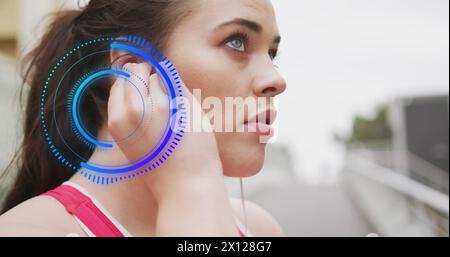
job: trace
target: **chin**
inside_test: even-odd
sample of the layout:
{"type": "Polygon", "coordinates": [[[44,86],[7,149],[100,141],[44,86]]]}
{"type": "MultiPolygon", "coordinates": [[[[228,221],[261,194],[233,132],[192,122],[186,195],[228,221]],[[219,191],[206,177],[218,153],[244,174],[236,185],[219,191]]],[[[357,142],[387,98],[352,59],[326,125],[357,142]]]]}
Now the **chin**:
{"type": "Polygon", "coordinates": [[[228,145],[224,149],[219,145],[220,152],[223,168],[224,176],[231,177],[250,177],[255,175],[259,173],[264,165],[265,157],[265,144],[254,143],[247,144],[239,142],[232,146],[228,145]]]}

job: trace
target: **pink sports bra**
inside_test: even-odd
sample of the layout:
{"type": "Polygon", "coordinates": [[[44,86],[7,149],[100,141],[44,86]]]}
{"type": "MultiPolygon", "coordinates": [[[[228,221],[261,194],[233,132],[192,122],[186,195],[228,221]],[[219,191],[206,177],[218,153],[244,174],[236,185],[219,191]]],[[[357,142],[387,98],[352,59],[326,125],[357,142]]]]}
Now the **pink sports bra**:
{"type": "MultiPolygon", "coordinates": [[[[52,197],[64,206],[66,210],[69,214],[73,215],[82,228],[89,236],[102,237],[121,237],[130,236],[132,235],[128,232],[115,220],[97,203],[84,191],[80,186],[70,182],[66,182],[60,186],[43,194],[44,195],[52,197]]],[[[239,235],[243,237],[247,236],[242,231],[241,224],[237,221],[239,235]]]]}

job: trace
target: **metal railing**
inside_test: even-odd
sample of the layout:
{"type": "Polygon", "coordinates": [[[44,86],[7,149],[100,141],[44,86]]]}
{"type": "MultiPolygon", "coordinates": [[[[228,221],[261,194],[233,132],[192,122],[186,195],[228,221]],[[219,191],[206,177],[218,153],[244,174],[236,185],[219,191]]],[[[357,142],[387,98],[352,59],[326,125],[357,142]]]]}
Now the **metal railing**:
{"type": "Polygon", "coordinates": [[[346,164],[344,169],[346,177],[354,197],[361,209],[373,226],[379,230],[380,234],[392,236],[448,236],[449,231],[448,227],[449,211],[449,196],[446,194],[396,171],[379,165],[355,152],[350,151],[348,155],[346,164]]]}

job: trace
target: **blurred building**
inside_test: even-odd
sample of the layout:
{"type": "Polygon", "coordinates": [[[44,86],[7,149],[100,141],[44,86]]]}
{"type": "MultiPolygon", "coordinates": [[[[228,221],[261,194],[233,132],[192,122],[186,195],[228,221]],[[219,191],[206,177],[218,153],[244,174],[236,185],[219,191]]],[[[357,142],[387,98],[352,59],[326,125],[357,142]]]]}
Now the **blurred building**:
{"type": "Polygon", "coordinates": [[[14,56],[16,52],[16,39],[17,25],[16,12],[11,10],[16,10],[17,1],[13,0],[2,0],[0,3],[0,52],[5,55],[14,56]]]}
{"type": "Polygon", "coordinates": [[[38,39],[43,33],[49,17],[51,13],[66,8],[73,8],[77,7],[79,3],[83,4],[88,1],[68,0],[39,0],[38,2],[34,0],[0,0],[0,55],[5,55],[11,57],[19,57],[31,49],[38,39]]]}
{"type": "Polygon", "coordinates": [[[449,190],[449,103],[448,96],[435,96],[431,97],[421,97],[400,99],[396,101],[391,105],[390,114],[390,123],[395,135],[393,143],[394,150],[400,154],[395,155],[395,168],[415,180],[448,194],[449,190]]]}
{"type": "MultiPolygon", "coordinates": [[[[448,128],[449,106],[448,95],[441,96],[404,98],[394,101],[380,113],[386,111],[386,117],[379,122],[369,121],[365,122],[365,127],[361,125],[359,129],[364,128],[368,141],[361,137],[356,140],[350,140],[348,147],[347,162],[344,169],[346,181],[349,189],[372,225],[380,234],[388,236],[448,236],[449,230],[449,183],[448,162],[449,132],[448,128]],[[375,137],[371,137],[374,131],[378,131],[387,126],[390,133],[382,133],[375,137]]],[[[357,133],[359,127],[354,127],[354,134],[365,134],[357,133]]]]}

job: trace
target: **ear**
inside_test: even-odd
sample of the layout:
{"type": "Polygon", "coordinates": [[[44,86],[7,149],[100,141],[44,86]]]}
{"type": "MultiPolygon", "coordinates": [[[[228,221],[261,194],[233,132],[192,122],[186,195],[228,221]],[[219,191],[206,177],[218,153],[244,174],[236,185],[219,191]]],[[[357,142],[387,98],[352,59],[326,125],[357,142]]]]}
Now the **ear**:
{"type": "Polygon", "coordinates": [[[111,64],[117,65],[119,66],[123,66],[128,63],[139,63],[140,61],[139,59],[135,57],[124,51],[116,49],[111,49],[110,52],[110,60],[111,64]]]}

